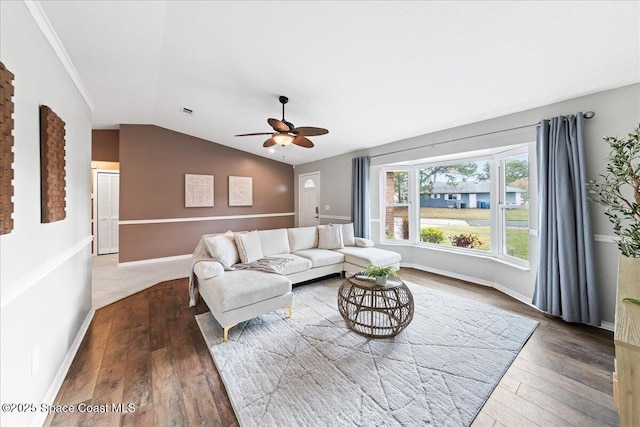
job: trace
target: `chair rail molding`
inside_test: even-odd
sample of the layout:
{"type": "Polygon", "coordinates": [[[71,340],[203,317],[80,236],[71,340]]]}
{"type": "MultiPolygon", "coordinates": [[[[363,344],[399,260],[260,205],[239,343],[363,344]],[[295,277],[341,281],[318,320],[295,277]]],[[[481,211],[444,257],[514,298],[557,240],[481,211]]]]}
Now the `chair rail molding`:
{"type": "Polygon", "coordinates": [[[19,297],[33,286],[86,247],[92,242],[93,237],[89,236],[74,245],[35,270],[18,281],[17,284],[1,296],[1,307],[3,308],[19,297]]]}
{"type": "Polygon", "coordinates": [[[153,224],[162,223],[190,222],[203,221],[227,220],[238,219],[263,218],[276,217],[294,216],[296,212],[286,212],[284,213],[272,213],[258,214],[236,215],[218,216],[196,217],[171,218],[157,219],[124,220],[119,221],[119,225],[153,224]]]}

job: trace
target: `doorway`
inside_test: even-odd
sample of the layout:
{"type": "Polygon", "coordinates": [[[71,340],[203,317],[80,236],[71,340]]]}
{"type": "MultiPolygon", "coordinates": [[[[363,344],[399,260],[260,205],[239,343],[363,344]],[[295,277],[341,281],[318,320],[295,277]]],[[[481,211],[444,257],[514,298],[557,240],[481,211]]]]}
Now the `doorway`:
{"type": "Polygon", "coordinates": [[[312,226],[320,225],[319,205],[320,207],[320,172],[312,172],[314,173],[303,174],[299,175],[299,227],[312,226]]]}
{"type": "Polygon", "coordinates": [[[119,252],[119,176],[119,171],[105,170],[96,170],[96,174],[94,178],[95,192],[94,222],[95,252],[98,255],[111,254],[119,252]]]}

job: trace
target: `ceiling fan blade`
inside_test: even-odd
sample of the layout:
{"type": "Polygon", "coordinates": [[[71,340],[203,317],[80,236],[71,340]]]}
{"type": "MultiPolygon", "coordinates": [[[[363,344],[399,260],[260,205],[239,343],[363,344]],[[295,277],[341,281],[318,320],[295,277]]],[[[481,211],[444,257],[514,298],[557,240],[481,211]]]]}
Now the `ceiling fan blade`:
{"type": "Polygon", "coordinates": [[[292,130],[293,132],[297,132],[298,135],[307,136],[315,136],[324,135],[328,133],[329,132],[327,129],[315,127],[299,127],[292,130]]]}
{"type": "Polygon", "coordinates": [[[243,134],[233,135],[237,137],[243,136],[247,136],[264,135],[271,135],[274,133],[272,132],[262,132],[258,133],[251,133],[243,134]]]}
{"type": "Polygon", "coordinates": [[[308,139],[305,136],[299,135],[293,139],[292,143],[299,146],[307,148],[311,148],[315,145],[308,139]]]}
{"type": "Polygon", "coordinates": [[[282,121],[273,118],[269,118],[268,120],[268,124],[275,130],[279,132],[289,132],[290,128],[287,124],[282,121]]]}
{"type": "Polygon", "coordinates": [[[271,137],[263,143],[263,147],[267,148],[272,146],[277,144],[276,143],[273,137],[271,137]]]}

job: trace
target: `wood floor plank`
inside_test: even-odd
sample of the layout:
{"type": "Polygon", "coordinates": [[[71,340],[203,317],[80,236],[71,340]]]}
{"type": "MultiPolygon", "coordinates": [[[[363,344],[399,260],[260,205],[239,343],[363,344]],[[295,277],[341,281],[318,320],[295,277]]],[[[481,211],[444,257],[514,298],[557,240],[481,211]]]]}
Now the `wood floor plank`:
{"type": "Polygon", "coordinates": [[[473,421],[471,425],[471,427],[493,427],[495,424],[496,422],[497,421],[485,413],[484,412],[480,412],[473,421]]]}
{"type": "Polygon", "coordinates": [[[565,421],[566,423],[582,427],[601,427],[604,425],[600,420],[596,420],[582,412],[536,389],[524,383],[518,390],[517,395],[553,414],[565,421]]]}
{"type": "Polygon", "coordinates": [[[175,370],[180,381],[183,393],[188,422],[190,426],[203,426],[209,424],[221,424],[222,422],[219,415],[199,357],[196,350],[191,334],[185,333],[188,329],[186,320],[179,311],[176,320],[169,325],[169,334],[176,361],[175,370]]]}
{"type": "Polygon", "coordinates": [[[540,427],[540,425],[523,416],[507,405],[494,398],[490,398],[485,404],[481,411],[496,420],[496,425],[501,422],[505,425],[511,427],[540,427]]]}
{"type": "Polygon", "coordinates": [[[613,409],[611,397],[596,391],[582,384],[573,382],[563,381],[559,385],[522,369],[516,365],[512,365],[505,376],[513,377],[522,383],[534,388],[557,400],[566,404],[579,411],[590,416],[590,417],[603,425],[616,425],[618,420],[617,412],[613,409]]]}
{"type": "Polygon", "coordinates": [[[144,326],[136,328],[131,334],[130,339],[130,349],[127,358],[124,382],[123,398],[122,402],[126,404],[133,403],[138,407],[145,406],[152,403],[152,396],[153,392],[151,366],[151,353],[148,348],[149,338],[149,328],[144,326]],[[147,343],[142,345],[139,343],[147,343]]]}
{"type": "Polygon", "coordinates": [[[151,353],[152,365],[153,398],[154,408],[154,424],[175,425],[180,425],[186,423],[186,411],[182,397],[182,393],[178,379],[174,369],[173,359],[169,351],[165,348],[155,350],[151,353]]]}
{"type": "Polygon", "coordinates": [[[520,385],[520,381],[513,377],[506,375],[505,374],[501,380],[498,385],[502,386],[503,387],[513,393],[516,393],[520,385]]]}
{"type": "Polygon", "coordinates": [[[603,405],[613,407],[612,389],[610,393],[595,389],[584,383],[573,379],[564,375],[560,372],[539,365],[521,357],[517,357],[514,361],[513,366],[517,367],[534,375],[539,376],[548,381],[575,392],[580,393],[584,398],[603,405]]]}
{"type": "Polygon", "coordinates": [[[605,393],[612,389],[612,384],[611,373],[595,369],[581,362],[572,360],[550,352],[546,352],[534,345],[530,346],[525,346],[518,355],[518,359],[523,359],[540,366],[562,374],[564,376],[584,384],[588,384],[590,387],[605,393]]]}
{"type": "MultiPolygon", "coordinates": [[[[154,413],[153,404],[148,404],[140,407],[137,407],[135,411],[123,415],[121,421],[121,427],[131,427],[150,426],[154,426],[154,413]]],[[[159,423],[156,425],[160,425],[159,423]]]]}
{"type": "Polygon", "coordinates": [[[111,328],[111,323],[92,323],[86,334],[70,367],[67,377],[73,379],[80,374],[93,371],[98,371],[104,357],[104,352],[111,328]]]}
{"type": "MultiPolygon", "coordinates": [[[[531,421],[537,424],[547,426],[566,427],[567,423],[566,421],[543,408],[532,403],[518,395],[498,386],[492,394],[492,399],[493,398],[504,405],[509,407],[522,416],[531,421]]],[[[576,425],[575,423],[571,423],[571,425],[576,425]]]]}

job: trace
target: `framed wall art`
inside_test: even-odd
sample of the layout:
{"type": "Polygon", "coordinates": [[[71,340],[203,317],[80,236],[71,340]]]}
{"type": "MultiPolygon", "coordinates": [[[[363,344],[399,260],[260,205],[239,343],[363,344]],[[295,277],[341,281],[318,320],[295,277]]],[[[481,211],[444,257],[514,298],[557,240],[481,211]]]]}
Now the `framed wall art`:
{"type": "Polygon", "coordinates": [[[41,168],[41,222],[48,223],[66,219],[66,199],[65,136],[65,123],[50,107],[42,105],[40,109],[40,146],[41,168]]]}
{"type": "Polygon", "coordinates": [[[252,177],[247,177],[229,176],[229,206],[253,206],[252,189],[252,177]]]}
{"type": "Polygon", "coordinates": [[[14,125],[12,117],[14,109],[14,104],[12,99],[14,92],[13,80],[14,76],[0,61],[0,188],[2,188],[2,192],[0,192],[0,234],[9,234],[13,228],[13,205],[12,198],[14,194],[13,180],[14,176],[13,168],[14,154],[12,150],[14,143],[13,131],[14,125]]]}
{"type": "Polygon", "coordinates": [[[214,175],[185,174],[185,207],[214,207],[214,175]]]}

